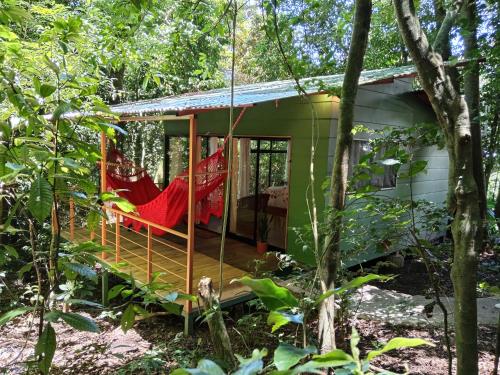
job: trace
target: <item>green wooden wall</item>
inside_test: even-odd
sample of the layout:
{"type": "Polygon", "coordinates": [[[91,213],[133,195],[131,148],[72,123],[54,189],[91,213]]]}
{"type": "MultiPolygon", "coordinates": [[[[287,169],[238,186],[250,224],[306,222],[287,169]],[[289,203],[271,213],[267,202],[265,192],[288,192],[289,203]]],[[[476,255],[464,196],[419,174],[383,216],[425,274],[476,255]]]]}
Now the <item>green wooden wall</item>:
{"type": "MultiPolygon", "coordinates": [[[[287,252],[293,255],[295,259],[308,263],[313,262],[312,254],[303,252],[301,245],[297,244],[294,231],[289,228],[302,226],[308,222],[307,207],[305,197],[309,179],[309,172],[311,148],[311,129],[312,125],[311,104],[298,97],[270,103],[264,103],[248,108],[241,121],[234,132],[235,136],[266,136],[289,137],[291,141],[291,166],[289,186],[288,234],[287,243],[287,252]]],[[[333,110],[332,98],[325,95],[316,95],[310,98],[316,117],[319,133],[319,137],[316,150],[315,174],[316,178],[316,194],[319,214],[323,212],[325,201],[321,188],[321,184],[327,175],[328,144],[333,110]]],[[[198,135],[219,135],[223,136],[227,134],[229,123],[229,110],[218,110],[198,114],[198,135]]],[[[166,133],[172,135],[187,135],[188,130],[187,121],[181,122],[167,122],[166,133]]],[[[241,109],[235,109],[236,118],[241,109]]]]}

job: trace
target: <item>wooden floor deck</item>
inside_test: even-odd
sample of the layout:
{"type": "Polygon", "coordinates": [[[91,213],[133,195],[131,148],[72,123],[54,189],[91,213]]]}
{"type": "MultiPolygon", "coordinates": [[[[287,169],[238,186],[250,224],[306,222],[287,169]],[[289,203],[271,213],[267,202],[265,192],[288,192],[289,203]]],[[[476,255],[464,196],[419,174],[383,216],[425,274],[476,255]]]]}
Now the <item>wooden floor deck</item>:
{"type": "MultiPolygon", "coordinates": [[[[248,296],[250,292],[248,288],[238,283],[231,283],[232,280],[248,274],[252,274],[255,269],[255,260],[262,260],[266,262],[265,257],[256,252],[255,247],[228,237],[226,241],[223,269],[223,292],[221,298],[221,303],[228,304],[243,297],[248,296]]],[[[184,292],[186,288],[186,271],[187,255],[184,240],[168,235],[163,236],[153,236],[152,244],[152,272],[162,272],[159,281],[171,284],[173,289],[184,292]]],[[[193,293],[196,293],[198,282],[204,276],[210,277],[213,281],[215,288],[219,289],[219,265],[220,235],[203,229],[196,229],[195,248],[193,263],[193,293]]],[[[144,232],[137,232],[121,227],[120,232],[120,261],[126,263],[120,270],[130,274],[140,283],[147,283],[147,237],[144,232]]],[[[115,225],[107,225],[107,245],[113,249],[116,245],[115,225]]],[[[75,229],[75,241],[89,241],[89,233],[86,228],[75,229]]],[[[106,260],[109,264],[115,264],[115,252],[109,254],[106,260]]],[[[94,240],[101,242],[100,231],[96,231],[94,240]]]]}

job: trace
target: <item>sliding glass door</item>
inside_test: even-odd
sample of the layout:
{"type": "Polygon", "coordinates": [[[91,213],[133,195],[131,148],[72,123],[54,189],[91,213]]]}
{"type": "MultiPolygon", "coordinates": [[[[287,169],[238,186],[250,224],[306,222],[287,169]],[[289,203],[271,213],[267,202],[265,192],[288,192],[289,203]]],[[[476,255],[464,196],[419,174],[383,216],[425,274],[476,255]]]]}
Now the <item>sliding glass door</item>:
{"type": "Polygon", "coordinates": [[[271,245],[280,248],[285,248],[286,244],[288,201],[288,184],[290,168],[289,147],[289,141],[285,139],[255,138],[238,138],[236,142],[235,153],[237,160],[234,165],[238,170],[234,175],[237,179],[232,196],[232,211],[230,230],[238,236],[254,241],[261,239],[266,226],[263,222],[267,222],[267,242],[271,245]]]}

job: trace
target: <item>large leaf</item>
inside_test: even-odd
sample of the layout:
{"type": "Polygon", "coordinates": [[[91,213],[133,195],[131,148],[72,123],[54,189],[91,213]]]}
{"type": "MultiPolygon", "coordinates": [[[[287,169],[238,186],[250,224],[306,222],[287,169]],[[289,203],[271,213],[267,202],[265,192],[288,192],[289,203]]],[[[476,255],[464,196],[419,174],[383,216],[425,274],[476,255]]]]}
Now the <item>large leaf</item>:
{"type": "Polygon", "coordinates": [[[7,312],[0,317],[0,326],[4,325],[5,324],[11,320],[29,311],[33,311],[33,308],[29,307],[21,307],[23,308],[19,308],[11,310],[7,312]]]}
{"type": "Polygon", "coordinates": [[[257,350],[259,349],[254,349],[250,358],[244,358],[236,354],[235,355],[240,363],[238,370],[233,373],[233,375],[254,375],[259,373],[263,368],[264,363],[262,359],[267,355],[267,349],[257,350]]]}
{"type": "Polygon", "coordinates": [[[298,302],[294,295],[286,288],[278,286],[270,278],[260,279],[253,279],[247,276],[235,280],[251,288],[253,292],[257,295],[269,310],[277,310],[285,308],[291,309],[298,306],[298,302]]]}
{"type": "Polygon", "coordinates": [[[114,286],[108,291],[108,292],[107,300],[109,301],[113,299],[118,296],[123,289],[127,286],[119,284],[114,286]]]}
{"type": "Polygon", "coordinates": [[[268,317],[267,322],[269,325],[273,325],[272,332],[274,332],[283,326],[290,322],[298,324],[303,324],[303,314],[299,313],[297,314],[293,314],[282,311],[271,311],[268,317]]]}
{"type": "Polygon", "coordinates": [[[378,350],[370,351],[367,356],[367,359],[370,360],[380,355],[392,350],[404,348],[415,347],[425,345],[435,346],[435,345],[425,340],[418,338],[409,338],[397,337],[390,340],[382,349],[378,350]]]}
{"type": "Polygon", "coordinates": [[[35,347],[35,356],[39,358],[38,365],[40,371],[44,374],[49,374],[50,369],[56,348],[56,335],[54,329],[49,321],[46,326],[41,335],[35,347]]]}
{"type": "Polygon", "coordinates": [[[69,270],[78,274],[79,275],[89,279],[93,281],[97,281],[97,274],[95,270],[88,266],[80,263],[72,262],[64,262],[64,267],[69,270]]]}
{"type": "Polygon", "coordinates": [[[400,177],[403,178],[407,178],[412,177],[421,172],[425,170],[426,167],[428,162],[425,160],[417,160],[417,161],[411,164],[407,172],[406,173],[402,173],[400,177]]]}
{"type": "Polygon", "coordinates": [[[129,304],[123,313],[120,322],[123,332],[127,332],[129,329],[133,327],[135,321],[135,317],[136,313],[133,304],[129,304]]]}
{"type": "Polygon", "coordinates": [[[274,354],[274,364],[279,371],[287,370],[294,366],[298,363],[304,358],[309,355],[318,352],[314,346],[310,346],[306,348],[298,348],[294,346],[287,343],[281,343],[275,351],[274,354]]]}
{"type": "Polygon", "coordinates": [[[44,98],[49,96],[56,91],[56,87],[48,84],[42,84],[39,87],[38,91],[37,89],[38,94],[44,98]]]}
{"type": "Polygon", "coordinates": [[[51,186],[47,180],[43,176],[38,176],[31,186],[29,198],[28,203],[28,208],[32,215],[36,219],[40,222],[42,222],[50,215],[52,207],[53,202],[53,198],[51,186]]]}
{"type": "Polygon", "coordinates": [[[363,285],[376,280],[381,281],[385,281],[389,280],[393,278],[393,276],[382,275],[374,274],[368,274],[366,275],[357,277],[351,280],[344,284],[340,287],[326,292],[319,296],[317,300],[316,299],[316,304],[320,304],[324,300],[335,294],[336,295],[341,294],[349,290],[353,289],[357,289],[363,285]]]}
{"type": "Polygon", "coordinates": [[[199,361],[197,368],[187,369],[177,369],[173,371],[171,375],[225,375],[224,371],[214,362],[207,359],[203,359],[199,361]]]}
{"type": "Polygon", "coordinates": [[[100,330],[96,323],[91,319],[75,313],[60,313],[60,317],[68,324],[74,328],[81,331],[85,331],[98,333],[100,330]]]}
{"type": "Polygon", "coordinates": [[[312,372],[316,373],[318,369],[322,369],[334,367],[338,367],[348,365],[354,363],[354,358],[340,349],[336,349],[328,353],[320,355],[314,355],[313,359],[304,364],[294,368],[293,374],[299,374],[312,372]]]}

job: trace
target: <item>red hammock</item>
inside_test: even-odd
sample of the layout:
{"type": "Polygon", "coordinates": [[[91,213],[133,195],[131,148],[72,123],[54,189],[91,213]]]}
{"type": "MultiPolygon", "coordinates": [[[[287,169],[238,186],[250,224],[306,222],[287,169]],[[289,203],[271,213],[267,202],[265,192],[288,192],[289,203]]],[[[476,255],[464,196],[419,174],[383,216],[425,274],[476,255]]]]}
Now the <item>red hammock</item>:
{"type": "MultiPolygon", "coordinates": [[[[107,169],[107,187],[117,191],[118,195],[126,199],[135,205],[140,217],[169,228],[171,228],[180,223],[188,208],[188,174],[186,170],[178,176],[161,192],[144,169],[138,169],[117,150],[113,149],[108,155],[108,159],[111,163],[107,169]],[[136,171],[130,171],[131,166],[136,171]]],[[[221,218],[223,211],[223,182],[226,177],[226,163],[222,149],[218,149],[214,154],[198,163],[195,167],[195,184],[196,220],[206,224],[212,215],[221,218]]],[[[145,225],[141,222],[130,218],[124,218],[124,226],[132,226],[135,231],[139,231],[145,225]]],[[[153,235],[163,235],[165,231],[153,228],[153,235]]]]}

